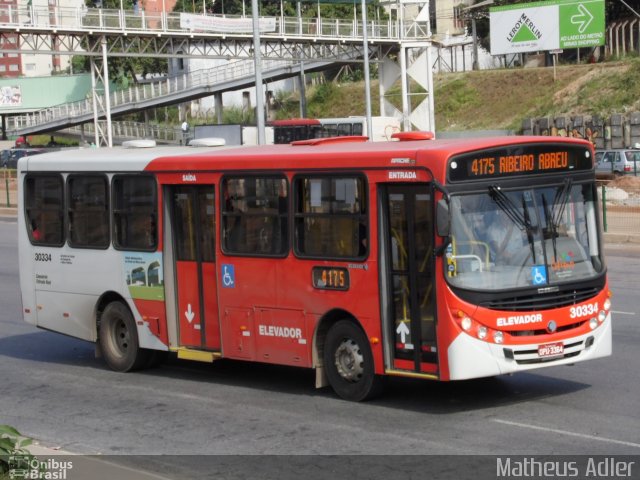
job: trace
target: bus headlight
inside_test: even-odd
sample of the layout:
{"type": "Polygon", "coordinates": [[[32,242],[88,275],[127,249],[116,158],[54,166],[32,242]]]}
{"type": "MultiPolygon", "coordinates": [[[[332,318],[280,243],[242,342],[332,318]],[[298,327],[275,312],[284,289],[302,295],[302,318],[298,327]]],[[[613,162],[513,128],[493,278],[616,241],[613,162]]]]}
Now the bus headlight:
{"type": "Polygon", "coordinates": [[[473,317],[462,310],[458,310],[453,312],[452,312],[457,324],[463,332],[479,340],[486,342],[503,343],[505,336],[503,332],[495,330],[492,328],[483,324],[475,319],[473,317]]]}
{"type": "Polygon", "coordinates": [[[593,330],[598,327],[598,321],[595,317],[590,319],[589,324],[590,328],[593,330]]]}
{"type": "Polygon", "coordinates": [[[477,335],[479,339],[484,340],[487,336],[487,328],[483,326],[479,326],[477,331],[477,335]]]}
{"type": "Polygon", "coordinates": [[[606,312],[601,310],[598,314],[598,321],[601,323],[605,321],[606,317],[606,312]]]}
{"type": "Polygon", "coordinates": [[[461,325],[464,330],[468,332],[471,328],[472,324],[472,321],[470,317],[466,316],[461,319],[461,325]]]}
{"type": "Polygon", "coordinates": [[[605,311],[609,311],[611,307],[611,303],[610,299],[606,299],[604,302],[604,309],[605,311]]]}

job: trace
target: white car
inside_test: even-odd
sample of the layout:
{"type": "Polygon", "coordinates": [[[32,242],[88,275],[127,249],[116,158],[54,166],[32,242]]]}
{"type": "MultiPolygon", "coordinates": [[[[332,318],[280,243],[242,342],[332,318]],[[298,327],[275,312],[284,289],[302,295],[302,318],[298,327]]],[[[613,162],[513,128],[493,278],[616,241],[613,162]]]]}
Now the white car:
{"type": "Polygon", "coordinates": [[[610,149],[608,150],[601,150],[597,151],[595,156],[596,164],[596,173],[606,173],[618,175],[638,175],[640,168],[640,149],[610,149]]]}

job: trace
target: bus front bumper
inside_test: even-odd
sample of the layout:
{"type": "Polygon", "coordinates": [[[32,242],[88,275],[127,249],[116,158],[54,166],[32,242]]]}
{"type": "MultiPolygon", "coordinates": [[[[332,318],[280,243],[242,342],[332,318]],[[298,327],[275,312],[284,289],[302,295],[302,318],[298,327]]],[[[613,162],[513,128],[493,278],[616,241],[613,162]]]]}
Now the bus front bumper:
{"type": "Polygon", "coordinates": [[[538,356],[538,342],[525,345],[509,345],[490,343],[477,339],[465,333],[461,333],[448,348],[449,380],[459,380],[494,376],[558,365],[566,365],[611,355],[612,347],[611,314],[609,313],[601,325],[587,334],[562,340],[564,351],[561,356],[548,358],[538,356]]]}

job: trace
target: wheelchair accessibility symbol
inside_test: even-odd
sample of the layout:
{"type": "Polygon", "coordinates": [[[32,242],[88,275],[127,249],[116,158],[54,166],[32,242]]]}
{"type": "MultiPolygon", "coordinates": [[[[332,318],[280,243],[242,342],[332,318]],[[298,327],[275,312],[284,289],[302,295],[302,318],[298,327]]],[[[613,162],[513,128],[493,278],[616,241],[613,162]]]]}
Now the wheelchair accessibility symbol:
{"type": "Polygon", "coordinates": [[[533,285],[543,285],[547,283],[546,266],[533,266],[531,269],[531,276],[533,285]]]}
{"type": "Polygon", "coordinates": [[[235,278],[234,265],[226,264],[222,264],[222,286],[225,288],[235,288],[235,278]]]}

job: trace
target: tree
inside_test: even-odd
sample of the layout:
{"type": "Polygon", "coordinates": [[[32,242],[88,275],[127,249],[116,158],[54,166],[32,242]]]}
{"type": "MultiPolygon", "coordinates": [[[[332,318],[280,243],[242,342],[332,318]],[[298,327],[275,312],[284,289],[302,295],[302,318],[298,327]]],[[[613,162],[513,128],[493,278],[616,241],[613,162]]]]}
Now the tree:
{"type": "MultiPolygon", "coordinates": [[[[153,57],[154,58],[144,57],[108,57],[107,61],[110,81],[120,88],[125,88],[131,83],[138,83],[140,77],[144,78],[148,75],[153,74],[165,74],[168,70],[168,63],[166,59],[153,57]]],[[[90,72],[90,58],[87,56],[73,56],[72,61],[73,73],[86,72],[90,72]]]]}

